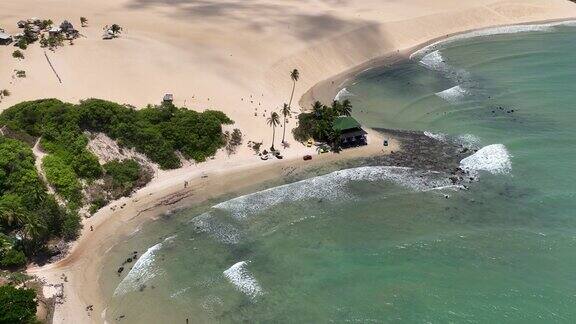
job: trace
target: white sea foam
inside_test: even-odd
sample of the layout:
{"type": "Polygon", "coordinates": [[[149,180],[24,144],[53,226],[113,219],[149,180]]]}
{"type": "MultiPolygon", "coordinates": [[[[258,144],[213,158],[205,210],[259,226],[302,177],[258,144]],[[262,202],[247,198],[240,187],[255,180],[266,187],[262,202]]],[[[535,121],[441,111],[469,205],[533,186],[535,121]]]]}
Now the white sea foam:
{"type": "Polygon", "coordinates": [[[333,100],[340,101],[351,97],[355,95],[346,88],[342,88],[337,94],[333,100]]]}
{"type": "Polygon", "coordinates": [[[180,289],[179,290],[175,292],[170,295],[170,299],[171,297],[172,299],[177,297],[181,295],[190,289],[192,287],[188,287],[180,289]]]}
{"type": "Polygon", "coordinates": [[[440,133],[435,133],[427,131],[424,131],[424,135],[430,138],[443,142],[446,140],[447,136],[446,134],[440,133]]]}
{"type": "Polygon", "coordinates": [[[255,298],[262,294],[262,290],[258,282],[246,268],[247,264],[245,261],[240,261],[229,268],[223,272],[224,276],[234,285],[235,285],[237,289],[251,298],[255,298]]]}
{"type": "Polygon", "coordinates": [[[453,67],[446,63],[440,51],[437,50],[425,55],[419,63],[429,69],[440,72],[446,77],[459,84],[466,83],[470,83],[470,75],[468,71],[462,69],[458,69],[453,67]]]}
{"type": "Polygon", "coordinates": [[[130,292],[138,290],[144,284],[164,272],[163,270],[154,264],[157,252],[160,250],[163,244],[175,238],[177,236],[172,236],[167,238],[163,241],[151,247],[143,254],[138,259],[132,268],[126,276],[116,288],[113,295],[116,296],[120,296],[130,292]]]}
{"type": "Polygon", "coordinates": [[[460,167],[464,170],[468,171],[473,174],[477,173],[479,171],[486,171],[495,174],[505,174],[510,172],[511,166],[510,156],[506,148],[503,144],[492,144],[482,148],[472,155],[465,158],[460,162],[460,167]]]}
{"type": "Polygon", "coordinates": [[[201,231],[208,233],[211,237],[221,242],[228,244],[237,244],[241,238],[241,234],[239,230],[235,228],[232,224],[222,222],[215,218],[211,212],[206,212],[192,219],[191,222],[195,226],[201,231]]]}
{"type": "Polygon", "coordinates": [[[457,41],[471,38],[505,34],[510,34],[526,32],[545,31],[553,31],[555,27],[563,25],[567,26],[576,24],[575,19],[570,21],[567,21],[543,24],[521,25],[515,25],[496,27],[483,29],[462,34],[455,35],[429,45],[413,53],[409,58],[420,58],[425,56],[430,53],[435,51],[445,45],[457,41]]]}
{"type": "Polygon", "coordinates": [[[469,92],[461,86],[459,85],[458,85],[443,91],[436,93],[437,96],[445,100],[450,103],[457,103],[462,101],[467,94],[469,92]]]}
{"type": "Polygon", "coordinates": [[[282,203],[311,199],[317,199],[336,200],[353,198],[352,194],[347,190],[347,186],[350,181],[390,181],[412,190],[419,191],[446,185],[449,181],[443,178],[436,173],[419,171],[404,167],[382,166],[367,166],[336,171],[325,175],[307,179],[242,196],[217,204],[213,208],[225,210],[231,213],[233,217],[240,219],[282,203]]]}
{"type": "Polygon", "coordinates": [[[478,146],[480,142],[480,138],[472,134],[465,134],[458,136],[456,139],[457,143],[465,147],[470,148],[478,147],[478,146]]]}
{"type": "Polygon", "coordinates": [[[448,65],[446,64],[442,55],[440,51],[436,50],[436,51],[430,53],[424,56],[420,61],[420,63],[428,68],[433,70],[442,71],[448,69],[448,65]]]}

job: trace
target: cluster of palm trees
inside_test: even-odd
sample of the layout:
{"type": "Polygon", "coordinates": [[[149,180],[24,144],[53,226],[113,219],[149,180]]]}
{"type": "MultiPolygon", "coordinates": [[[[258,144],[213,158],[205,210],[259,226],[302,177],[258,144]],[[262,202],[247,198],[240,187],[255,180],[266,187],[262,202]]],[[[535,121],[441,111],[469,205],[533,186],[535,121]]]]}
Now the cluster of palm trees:
{"type": "Polygon", "coordinates": [[[46,231],[46,227],[40,222],[38,218],[25,211],[19,204],[10,203],[10,199],[5,197],[0,203],[0,226],[5,226],[8,228],[13,228],[18,229],[17,231],[24,240],[25,246],[26,247],[37,244],[36,240],[40,239],[46,231]]]}
{"type": "MultiPolygon", "coordinates": [[[[294,94],[296,83],[300,76],[299,72],[296,68],[290,72],[290,77],[293,83],[293,85],[288,105],[285,102],[282,109],[281,108],[281,113],[283,117],[283,131],[282,144],[286,143],[285,141],[286,127],[287,118],[291,115],[291,106],[294,94]]],[[[272,111],[270,115],[267,119],[267,124],[272,127],[273,132],[272,143],[270,150],[275,151],[274,145],[275,139],[275,129],[280,123],[280,116],[276,111],[272,111]]]]}

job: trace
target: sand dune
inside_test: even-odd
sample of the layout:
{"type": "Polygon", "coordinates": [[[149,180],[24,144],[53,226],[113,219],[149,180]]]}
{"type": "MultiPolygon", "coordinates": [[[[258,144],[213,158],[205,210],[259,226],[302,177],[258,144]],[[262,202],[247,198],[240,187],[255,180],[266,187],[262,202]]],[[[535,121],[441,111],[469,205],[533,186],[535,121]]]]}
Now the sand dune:
{"type": "MultiPolygon", "coordinates": [[[[566,0],[307,0],[296,1],[275,0],[74,0],[2,0],[0,4],[0,27],[15,34],[17,20],[33,17],[49,18],[57,22],[68,19],[78,25],[80,15],[89,18],[89,27],[80,29],[84,36],[71,45],[47,53],[62,80],[60,84],[47,63],[44,50],[35,45],[25,51],[26,58],[20,62],[10,57],[14,47],[0,47],[0,89],[7,88],[14,94],[0,102],[0,110],[24,100],[52,97],[74,102],[91,96],[139,106],[159,102],[165,92],[174,93],[176,104],[199,110],[210,108],[225,111],[244,133],[246,140],[269,141],[270,131],[262,115],[288,101],[292,84],[288,73],[296,67],[301,73],[301,80],[297,82],[294,110],[299,110],[298,103],[306,104],[314,98],[329,99],[335,95],[340,82],[352,73],[384,58],[397,58],[424,43],[452,34],[483,27],[576,17],[576,5],[566,0]],[[116,22],[125,28],[121,38],[110,41],[101,40],[102,27],[116,22]],[[28,71],[26,80],[12,78],[15,68],[28,71]]],[[[66,303],[57,308],[55,323],[103,322],[100,315],[103,310],[97,283],[99,262],[106,249],[140,222],[140,211],[150,208],[162,211],[160,202],[188,195],[181,188],[183,180],[194,179],[197,191],[205,193],[188,203],[207,198],[277,176],[285,166],[297,162],[287,161],[273,165],[255,159],[247,147],[231,158],[219,153],[216,160],[198,166],[193,165],[176,171],[160,172],[149,187],[143,189],[132,198],[120,201],[115,205],[128,204],[120,213],[104,210],[86,223],[95,227],[93,234],[86,230],[70,256],[61,263],[31,270],[55,283],[62,272],[69,274],[70,284],[65,285],[66,303]],[[95,311],[88,317],[85,307],[93,303],[95,311]],[[209,183],[199,177],[210,172],[209,183]]],[[[293,146],[284,153],[287,158],[296,158],[311,150],[291,140],[293,146]]],[[[366,150],[349,154],[375,154],[374,145],[366,150]]],[[[295,126],[293,118],[288,126],[295,126]]]]}

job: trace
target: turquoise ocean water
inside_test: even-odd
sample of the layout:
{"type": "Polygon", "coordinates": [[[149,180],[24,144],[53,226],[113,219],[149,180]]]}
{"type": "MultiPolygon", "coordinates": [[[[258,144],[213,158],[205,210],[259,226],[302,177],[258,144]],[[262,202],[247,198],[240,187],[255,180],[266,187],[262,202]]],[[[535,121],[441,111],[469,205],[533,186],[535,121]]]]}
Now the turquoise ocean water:
{"type": "Polygon", "coordinates": [[[342,322],[475,323],[572,323],[576,318],[576,26],[525,27],[531,31],[459,39],[420,51],[411,60],[394,65],[365,71],[339,95],[353,100],[356,117],[369,126],[421,130],[434,137],[456,139],[485,148],[466,163],[479,169],[480,181],[472,184],[469,190],[438,189],[446,184],[440,179],[426,179],[415,170],[371,166],[348,169],[201,206],[181,211],[147,225],[126,242],[112,249],[105,268],[103,287],[109,298],[106,316],[110,322],[124,314],[123,322],[134,323],[197,323],[211,322],[308,323],[342,322]],[[140,251],[138,261],[119,278],[114,274],[119,264],[134,250],[140,251]]]}

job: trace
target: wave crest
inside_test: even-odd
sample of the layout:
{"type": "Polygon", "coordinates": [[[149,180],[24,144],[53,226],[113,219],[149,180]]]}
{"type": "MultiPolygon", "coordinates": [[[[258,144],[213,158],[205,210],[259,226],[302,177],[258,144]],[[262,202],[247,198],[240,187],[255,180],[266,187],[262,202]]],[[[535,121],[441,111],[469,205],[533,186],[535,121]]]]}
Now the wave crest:
{"type": "Polygon", "coordinates": [[[367,166],[336,171],[325,175],[307,179],[242,196],[218,204],[212,207],[230,212],[234,218],[240,219],[282,203],[311,199],[317,199],[336,200],[344,198],[353,198],[351,193],[346,188],[349,181],[389,181],[415,191],[423,191],[447,185],[449,181],[438,174],[427,171],[420,171],[405,167],[383,166],[367,166]]]}
{"type": "Polygon", "coordinates": [[[253,299],[257,297],[262,294],[262,290],[258,282],[246,268],[247,263],[244,261],[240,261],[229,268],[223,272],[224,276],[240,291],[248,296],[253,299]]]}
{"type": "Polygon", "coordinates": [[[461,102],[465,97],[468,93],[468,91],[461,86],[459,85],[458,85],[443,91],[436,93],[436,97],[437,96],[452,104],[461,102]]]}
{"type": "Polygon", "coordinates": [[[460,167],[464,170],[469,172],[472,174],[476,174],[480,171],[486,171],[493,174],[506,174],[510,172],[511,166],[510,156],[506,147],[502,144],[492,144],[482,148],[472,155],[465,158],[460,162],[460,167]]]}
{"type": "Polygon", "coordinates": [[[543,24],[519,25],[515,25],[496,27],[488,28],[461,34],[455,35],[426,46],[419,50],[414,52],[410,57],[411,59],[416,58],[421,58],[443,46],[456,41],[478,37],[482,37],[495,35],[521,33],[524,32],[553,31],[556,26],[570,26],[576,24],[576,20],[567,21],[543,24]]]}
{"type": "Polygon", "coordinates": [[[154,265],[157,252],[159,251],[164,243],[174,239],[176,236],[167,237],[163,242],[158,243],[151,247],[143,254],[138,259],[127,275],[119,284],[114,291],[113,296],[120,296],[137,290],[147,282],[164,272],[162,269],[154,265]]]}

